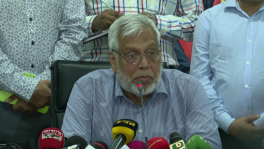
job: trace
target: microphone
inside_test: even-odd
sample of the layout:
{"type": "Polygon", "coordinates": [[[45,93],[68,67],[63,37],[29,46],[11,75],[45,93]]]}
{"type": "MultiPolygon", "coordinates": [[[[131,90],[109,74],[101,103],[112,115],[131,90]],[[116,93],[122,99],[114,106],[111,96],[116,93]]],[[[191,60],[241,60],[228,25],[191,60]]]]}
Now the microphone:
{"type": "Polygon", "coordinates": [[[120,149],[130,149],[125,143],[120,149]]]}
{"type": "Polygon", "coordinates": [[[136,135],[138,130],[138,126],[137,122],[134,121],[129,119],[122,119],[117,121],[116,121],[113,126],[112,130],[112,134],[114,141],[110,149],[119,149],[122,145],[130,143],[134,138],[136,135]]]}
{"type": "Polygon", "coordinates": [[[137,140],[130,142],[127,146],[131,149],[146,149],[146,144],[144,142],[137,140]]]}
{"type": "Polygon", "coordinates": [[[108,148],[107,144],[101,141],[97,141],[92,144],[87,146],[85,149],[108,149],[108,148]]]}
{"type": "Polygon", "coordinates": [[[12,143],[8,143],[4,144],[0,144],[0,149],[21,149],[20,146],[16,145],[18,144],[12,143]]]}
{"type": "Polygon", "coordinates": [[[148,149],[148,145],[147,141],[148,143],[148,138],[146,132],[146,125],[144,111],[143,99],[142,94],[142,83],[139,79],[138,84],[137,86],[140,93],[140,97],[142,112],[142,117],[144,125],[145,140],[146,144],[146,149],[148,149]]]}
{"type": "Polygon", "coordinates": [[[149,147],[149,149],[170,149],[170,146],[166,139],[165,139],[161,137],[157,137],[153,138],[148,141],[149,147]]]}
{"type": "Polygon", "coordinates": [[[41,133],[39,137],[38,144],[39,145],[39,149],[59,149],[63,148],[64,142],[65,140],[63,132],[60,129],[56,128],[48,128],[44,129],[41,133]]]}
{"type": "Polygon", "coordinates": [[[86,149],[84,148],[88,145],[87,144],[86,140],[79,136],[73,136],[69,138],[66,142],[63,149],[86,149]]]}
{"type": "Polygon", "coordinates": [[[194,135],[187,141],[186,145],[186,149],[212,149],[208,142],[203,138],[200,136],[196,134],[194,135]]]}
{"type": "Polygon", "coordinates": [[[177,132],[173,132],[170,136],[169,138],[170,142],[170,149],[185,149],[185,144],[183,140],[179,134],[177,132]]]}
{"type": "Polygon", "coordinates": [[[137,88],[138,86],[139,91],[142,91],[142,83],[139,79],[138,83],[137,88]]]}

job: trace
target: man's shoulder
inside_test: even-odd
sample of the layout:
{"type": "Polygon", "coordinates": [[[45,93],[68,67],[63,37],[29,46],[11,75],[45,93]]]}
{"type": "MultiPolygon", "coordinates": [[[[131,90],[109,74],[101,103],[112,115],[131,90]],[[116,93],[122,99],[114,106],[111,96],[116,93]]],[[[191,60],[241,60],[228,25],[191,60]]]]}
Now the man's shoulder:
{"type": "Polygon", "coordinates": [[[200,84],[199,80],[198,80],[194,77],[188,74],[187,74],[175,69],[164,69],[163,71],[163,75],[162,75],[164,80],[165,80],[166,83],[177,83],[175,84],[182,83],[186,83],[194,85],[196,85],[200,84]]]}
{"type": "Polygon", "coordinates": [[[222,2],[222,3],[215,5],[211,7],[204,11],[206,12],[207,11],[212,12],[220,10],[223,10],[227,5],[226,4],[228,3],[222,2]]]}
{"type": "MultiPolygon", "coordinates": [[[[225,14],[229,15],[228,14],[225,10],[227,6],[232,5],[229,3],[233,3],[231,2],[223,2],[217,5],[213,6],[210,8],[206,10],[202,13],[201,14],[198,19],[201,18],[208,18],[212,19],[218,16],[220,15],[218,14],[225,14]]],[[[230,0],[228,1],[232,1],[234,0],[230,0]]]]}
{"type": "Polygon", "coordinates": [[[113,71],[111,70],[113,69],[100,69],[90,72],[78,79],[77,83],[80,84],[86,85],[86,84],[90,82],[94,82],[107,83],[113,80],[115,75],[113,71]]]}

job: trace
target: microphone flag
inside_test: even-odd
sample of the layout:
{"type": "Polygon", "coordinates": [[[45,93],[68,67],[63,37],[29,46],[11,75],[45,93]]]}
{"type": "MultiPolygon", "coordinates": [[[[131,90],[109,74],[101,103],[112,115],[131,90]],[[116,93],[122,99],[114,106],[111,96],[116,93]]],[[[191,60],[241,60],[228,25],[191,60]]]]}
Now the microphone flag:
{"type": "Polygon", "coordinates": [[[185,145],[183,144],[185,144],[183,140],[181,140],[179,141],[174,144],[170,145],[170,149],[185,149],[185,145]]]}
{"type": "Polygon", "coordinates": [[[63,132],[60,129],[56,128],[47,128],[45,129],[44,129],[41,133],[39,137],[39,149],[49,149],[47,148],[55,149],[59,149],[63,148],[64,142],[65,140],[63,132]]]}

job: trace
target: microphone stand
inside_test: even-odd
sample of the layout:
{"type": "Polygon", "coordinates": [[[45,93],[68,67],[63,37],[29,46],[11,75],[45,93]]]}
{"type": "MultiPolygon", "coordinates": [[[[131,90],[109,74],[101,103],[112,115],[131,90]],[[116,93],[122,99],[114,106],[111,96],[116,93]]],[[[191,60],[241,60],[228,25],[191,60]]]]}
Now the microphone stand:
{"type": "Polygon", "coordinates": [[[140,93],[140,97],[142,112],[142,117],[144,125],[145,140],[146,144],[146,149],[148,149],[148,138],[146,132],[146,125],[144,111],[143,99],[142,94],[142,85],[141,81],[138,81],[138,89],[140,93]]]}

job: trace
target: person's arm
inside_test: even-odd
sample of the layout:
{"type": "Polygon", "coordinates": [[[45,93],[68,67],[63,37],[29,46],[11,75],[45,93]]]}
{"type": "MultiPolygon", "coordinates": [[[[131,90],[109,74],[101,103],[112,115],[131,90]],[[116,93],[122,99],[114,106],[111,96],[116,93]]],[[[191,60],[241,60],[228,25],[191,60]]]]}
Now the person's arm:
{"type": "Polygon", "coordinates": [[[190,74],[197,78],[202,84],[203,85],[208,97],[210,101],[211,107],[214,113],[215,119],[221,129],[228,133],[228,130],[229,126],[235,119],[230,116],[227,109],[223,104],[222,98],[218,96],[218,95],[216,91],[213,86],[212,77],[212,73],[209,62],[209,51],[210,29],[210,22],[208,18],[210,18],[210,14],[207,10],[205,12],[201,14],[197,22],[194,34],[194,39],[193,43],[192,56],[191,67],[190,74]]]}
{"type": "Polygon", "coordinates": [[[46,65],[46,67],[45,71],[40,74],[36,75],[36,79],[46,80],[50,80],[50,67],[51,63],[57,60],[72,60],[77,61],[79,60],[81,56],[83,40],[87,37],[87,28],[85,24],[85,5],[83,0],[66,0],[65,4],[63,8],[63,11],[59,25],[59,40],[55,43],[54,53],[50,56],[49,60],[49,64],[46,65]]]}
{"type": "Polygon", "coordinates": [[[0,90],[5,91],[13,93],[9,98],[5,100],[6,103],[10,103],[14,100],[18,99],[18,102],[12,106],[13,111],[18,111],[20,112],[33,114],[39,108],[49,104],[50,100],[50,81],[46,80],[41,80],[41,78],[34,78],[28,77],[23,75],[24,71],[24,70],[20,69],[17,65],[14,64],[2,50],[0,46],[0,78],[1,76],[0,83],[0,90]],[[32,104],[28,103],[33,96],[37,95],[39,100],[40,99],[44,99],[45,100],[36,101],[32,104]]]}
{"type": "Polygon", "coordinates": [[[187,83],[187,89],[186,96],[187,94],[186,105],[186,137],[185,139],[186,141],[196,134],[199,135],[205,139],[210,145],[213,149],[218,149],[222,148],[221,146],[221,142],[220,137],[218,131],[218,126],[215,121],[214,118],[213,113],[210,106],[210,103],[202,85],[195,79],[197,81],[194,83],[187,83]]]}
{"type": "Polygon", "coordinates": [[[88,142],[86,143],[91,143],[92,121],[92,114],[93,108],[92,104],[94,96],[94,88],[91,81],[90,80],[88,85],[84,85],[84,83],[79,83],[84,81],[78,80],[75,84],[70,95],[65,114],[63,121],[62,130],[64,133],[65,137],[69,138],[72,136],[77,135],[83,138],[88,142]]]}
{"type": "Polygon", "coordinates": [[[123,13],[120,13],[116,11],[108,9],[107,9],[102,12],[102,13],[98,15],[86,16],[86,21],[88,28],[88,33],[89,37],[90,37],[96,34],[101,32],[102,31],[108,30],[112,24],[115,20],[123,15],[123,13]]]}
{"type": "Polygon", "coordinates": [[[94,35],[100,31],[93,29],[93,22],[95,18],[97,15],[93,15],[91,16],[86,16],[86,22],[88,29],[88,36],[90,37],[94,35]]]}
{"type": "Polygon", "coordinates": [[[37,85],[40,80],[39,78],[30,78],[23,75],[24,71],[21,69],[10,60],[6,54],[2,51],[1,46],[0,49],[0,86],[1,90],[2,90],[16,94],[18,97],[28,102],[34,91],[37,85]]]}
{"type": "Polygon", "coordinates": [[[182,39],[186,41],[192,41],[193,39],[193,33],[199,14],[201,14],[203,10],[203,8],[201,0],[179,0],[177,10],[170,10],[175,13],[172,15],[156,15],[157,21],[157,27],[159,30],[161,34],[161,36],[164,36],[170,38],[174,38],[172,39],[178,38],[182,39]]]}

